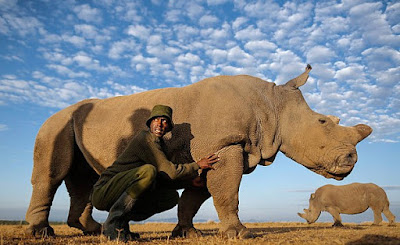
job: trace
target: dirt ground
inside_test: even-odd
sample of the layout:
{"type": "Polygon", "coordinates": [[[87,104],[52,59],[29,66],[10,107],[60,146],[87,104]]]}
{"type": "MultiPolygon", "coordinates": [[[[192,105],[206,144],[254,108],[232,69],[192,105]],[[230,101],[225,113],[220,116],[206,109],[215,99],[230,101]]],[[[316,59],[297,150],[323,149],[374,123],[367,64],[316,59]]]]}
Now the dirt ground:
{"type": "MultiPolygon", "coordinates": [[[[128,242],[127,244],[191,244],[209,244],[213,245],[220,244],[322,244],[344,244],[348,245],[365,244],[381,244],[400,245],[400,224],[397,222],[395,227],[390,227],[386,222],[379,226],[371,226],[372,223],[363,223],[359,224],[351,223],[344,223],[344,228],[333,228],[331,223],[317,223],[310,225],[303,223],[286,222],[272,223],[244,223],[255,234],[255,238],[249,239],[229,239],[221,237],[218,233],[218,223],[209,222],[207,223],[196,223],[195,227],[203,231],[203,237],[195,238],[170,238],[171,231],[175,225],[171,223],[156,223],[134,224],[130,226],[131,231],[139,232],[141,238],[137,240],[128,242]]],[[[7,244],[39,244],[43,245],[80,244],[125,244],[119,241],[109,241],[102,235],[85,236],[77,229],[71,228],[66,225],[52,225],[57,236],[54,238],[37,238],[27,237],[24,233],[25,225],[0,225],[0,245],[7,244]]]]}

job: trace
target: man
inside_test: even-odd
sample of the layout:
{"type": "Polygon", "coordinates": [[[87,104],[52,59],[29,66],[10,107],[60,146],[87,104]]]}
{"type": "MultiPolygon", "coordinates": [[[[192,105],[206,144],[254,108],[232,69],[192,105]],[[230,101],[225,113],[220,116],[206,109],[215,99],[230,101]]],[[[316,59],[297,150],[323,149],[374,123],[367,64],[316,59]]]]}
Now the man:
{"type": "Polygon", "coordinates": [[[163,136],[168,132],[171,131],[174,125],[172,119],[172,109],[164,105],[156,105],[152,110],[151,114],[146,124],[150,130],[144,130],[137,134],[130,142],[122,154],[117,158],[115,162],[102,173],[99,179],[94,186],[92,197],[92,203],[97,209],[109,211],[109,214],[103,226],[103,234],[112,240],[119,239],[125,241],[138,238],[139,234],[129,232],[129,220],[139,221],[144,220],[157,213],[173,208],[178,202],[179,196],[176,190],[166,188],[163,182],[174,180],[179,180],[196,179],[199,169],[212,169],[212,164],[220,160],[216,154],[211,154],[196,162],[184,164],[175,164],[168,160],[163,150],[164,146],[163,136]]]}

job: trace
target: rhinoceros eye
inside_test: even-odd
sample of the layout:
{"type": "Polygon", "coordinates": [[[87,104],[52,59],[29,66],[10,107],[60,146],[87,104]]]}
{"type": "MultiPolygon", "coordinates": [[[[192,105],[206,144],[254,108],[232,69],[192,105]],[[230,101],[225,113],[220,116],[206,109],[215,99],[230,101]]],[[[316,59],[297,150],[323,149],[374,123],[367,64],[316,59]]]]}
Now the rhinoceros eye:
{"type": "Polygon", "coordinates": [[[321,124],[325,124],[326,122],[326,120],[321,118],[320,117],[319,121],[321,124]]]}

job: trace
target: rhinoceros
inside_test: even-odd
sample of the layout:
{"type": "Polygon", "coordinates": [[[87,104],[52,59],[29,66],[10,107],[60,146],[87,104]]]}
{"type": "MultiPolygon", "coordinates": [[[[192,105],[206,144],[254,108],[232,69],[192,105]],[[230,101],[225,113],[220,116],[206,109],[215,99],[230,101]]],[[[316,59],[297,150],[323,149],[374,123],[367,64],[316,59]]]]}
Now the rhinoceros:
{"type": "Polygon", "coordinates": [[[117,157],[124,149],[131,138],[138,132],[146,128],[145,122],[154,104],[164,104],[173,108],[174,129],[164,137],[167,147],[167,155],[174,163],[185,163],[195,161],[211,152],[218,152],[220,160],[206,175],[207,180],[205,189],[186,188],[181,195],[178,205],[178,223],[173,231],[172,236],[191,235],[200,233],[193,227],[193,218],[203,202],[211,196],[220,220],[220,232],[228,236],[248,237],[252,234],[238,219],[238,193],[242,175],[252,172],[258,165],[270,165],[279,151],[309,169],[327,178],[343,179],[351,172],[357,160],[356,144],[369,135],[373,130],[365,124],[348,127],[338,125],[331,118],[311,110],[303,97],[299,87],[306,83],[312,66],[308,66],[302,74],[283,85],[277,85],[252,76],[244,75],[211,77],[184,87],[158,89],[125,96],[121,96],[104,99],[87,99],[70,106],[56,113],[44,122],[37,135],[34,150],[34,164],[31,182],[33,186],[32,197],[25,217],[29,224],[26,232],[36,235],[54,235],[53,229],[49,226],[48,218],[53,198],[58,187],[64,180],[70,196],[70,209],[67,221],[68,225],[80,229],[85,233],[99,232],[101,226],[92,217],[92,207],[90,198],[92,187],[98,177],[117,157]]]}
{"type": "Polygon", "coordinates": [[[371,183],[353,183],[341,186],[331,185],[325,185],[319,188],[313,193],[311,195],[309,201],[309,209],[304,209],[304,213],[298,213],[299,216],[307,220],[309,224],[314,223],[319,217],[322,211],[327,211],[333,216],[334,222],[333,226],[343,226],[341,219],[340,214],[358,214],[364,212],[370,207],[374,213],[374,225],[380,225],[382,218],[381,212],[385,215],[389,222],[389,225],[394,225],[395,217],[389,209],[389,201],[384,190],[375,184],[371,183]]]}

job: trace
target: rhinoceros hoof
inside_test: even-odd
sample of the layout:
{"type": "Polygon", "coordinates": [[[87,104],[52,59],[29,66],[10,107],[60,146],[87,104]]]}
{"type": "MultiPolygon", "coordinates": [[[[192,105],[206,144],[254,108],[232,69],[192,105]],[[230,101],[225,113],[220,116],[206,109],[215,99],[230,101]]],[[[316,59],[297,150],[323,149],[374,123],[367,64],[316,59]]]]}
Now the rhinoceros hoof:
{"type": "Polygon", "coordinates": [[[43,227],[41,226],[29,226],[25,231],[25,232],[28,236],[32,236],[42,238],[53,237],[55,236],[54,229],[50,226],[48,225],[43,227]]]}
{"type": "Polygon", "coordinates": [[[222,232],[221,232],[223,237],[231,238],[235,238],[246,239],[253,238],[255,237],[253,233],[251,232],[246,228],[241,229],[239,230],[234,227],[229,227],[226,231],[222,232]]]}
{"type": "Polygon", "coordinates": [[[201,231],[196,229],[193,227],[182,227],[179,225],[178,225],[173,229],[172,233],[172,237],[178,237],[193,238],[200,237],[203,235],[201,231]]]}
{"type": "Polygon", "coordinates": [[[340,222],[336,222],[331,226],[334,227],[343,227],[343,224],[340,222]]]}
{"type": "Polygon", "coordinates": [[[96,235],[101,234],[101,232],[102,226],[98,223],[96,221],[96,224],[89,227],[87,227],[82,230],[84,235],[96,235]]]}
{"type": "Polygon", "coordinates": [[[101,234],[101,226],[99,223],[95,222],[93,222],[83,225],[79,221],[75,222],[68,221],[67,224],[71,227],[76,228],[82,230],[84,235],[96,235],[101,234]]]}

